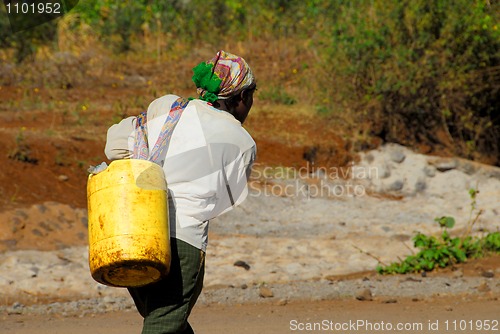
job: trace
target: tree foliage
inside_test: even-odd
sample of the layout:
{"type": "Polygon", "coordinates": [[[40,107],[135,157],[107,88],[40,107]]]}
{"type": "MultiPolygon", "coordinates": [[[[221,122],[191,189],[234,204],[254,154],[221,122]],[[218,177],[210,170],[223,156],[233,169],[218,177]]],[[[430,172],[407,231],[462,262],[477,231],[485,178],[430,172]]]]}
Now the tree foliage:
{"type": "Polygon", "coordinates": [[[419,142],[438,143],[456,147],[459,154],[472,158],[475,150],[493,153],[498,164],[500,134],[500,118],[498,104],[500,75],[499,68],[499,48],[498,9],[484,1],[438,1],[431,3],[424,0],[409,1],[375,1],[363,11],[358,10],[363,1],[346,6],[334,27],[330,52],[334,61],[333,67],[337,68],[343,78],[354,77],[353,84],[344,86],[343,96],[350,96],[364,102],[356,104],[356,108],[365,112],[375,134],[386,140],[410,145],[419,142]]]}
{"type": "MultiPolygon", "coordinates": [[[[303,80],[288,80],[287,76],[271,78],[270,87],[295,86],[297,92],[292,99],[308,98],[324,113],[333,115],[338,110],[351,116],[354,124],[367,124],[370,133],[383,139],[408,145],[423,144],[446,147],[454,153],[469,158],[476,158],[476,152],[489,157],[489,163],[500,164],[500,115],[499,106],[500,66],[499,61],[500,31],[498,24],[500,6],[498,2],[485,0],[439,0],[431,2],[423,0],[339,0],[333,1],[313,0],[125,0],[81,0],[73,12],[77,14],[80,23],[91,27],[103,44],[118,53],[141,51],[144,39],[153,34],[159,40],[173,41],[191,46],[193,50],[205,45],[224,45],[225,41],[251,42],[260,40],[269,42],[282,41],[300,46],[289,57],[300,57],[305,51],[307,60],[300,65],[303,80]]],[[[8,33],[8,22],[4,13],[0,13],[0,47],[15,48],[18,63],[31,55],[39,45],[53,43],[58,38],[53,23],[44,25],[30,32],[13,35],[8,33]]],[[[262,57],[266,57],[266,49],[261,49],[262,57]]],[[[164,52],[158,43],[157,53],[164,52]]],[[[77,21],[72,29],[79,29],[77,21]]]]}

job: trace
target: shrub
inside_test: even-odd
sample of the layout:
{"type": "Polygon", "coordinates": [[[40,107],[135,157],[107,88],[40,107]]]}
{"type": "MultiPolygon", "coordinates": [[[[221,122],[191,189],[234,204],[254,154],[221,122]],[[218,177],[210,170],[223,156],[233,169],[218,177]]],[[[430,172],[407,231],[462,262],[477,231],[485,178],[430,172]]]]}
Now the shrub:
{"type": "MultiPolygon", "coordinates": [[[[138,0],[134,1],[88,0],[80,2],[72,11],[78,19],[71,28],[77,30],[82,23],[91,28],[104,44],[119,53],[136,52],[146,60],[155,55],[159,62],[162,54],[170,59],[178,59],[186,54],[178,51],[179,46],[193,54],[205,54],[205,50],[237,45],[239,50],[252,51],[252,64],[259,64],[262,90],[282,99],[289,100],[273,87],[287,87],[296,101],[303,100],[326,112],[341,109],[346,126],[357,127],[346,131],[351,133],[364,132],[369,127],[372,136],[410,146],[424,143],[431,147],[440,146],[460,156],[476,159],[480,158],[489,163],[500,164],[500,119],[498,108],[500,73],[499,68],[500,30],[497,25],[500,17],[500,2],[484,0],[438,0],[431,2],[424,0],[357,0],[349,1],[297,0],[138,0]],[[276,75],[276,68],[293,69],[302,69],[293,79],[276,75]],[[145,47],[148,41],[156,46],[145,47]]],[[[23,61],[41,45],[53,43],[57,39],[55,22],[15,35],[9,33],[7,17],[0,12],[0,47],[15,48],[17,62],[23,61]]],[[[330,118],[339,118],[339,114],[331,113],[330,118]]]]}
{"type": "Polygon", "coordinates": [[[393,1],[375,1],[368,5],[363,1],[356,1],[342,7],[342,14],[334,27],[330,52],[333,63],[329,65],[342,79],[337,87],[342,92],[339,98],[350,100],[359,116],[372,125],[372,133],[386,140],[411,145],[418,143],[439,144],[452,149],[455,153],[472,159],[475,149],[494,158],[489,162],[500,163],[500,119],[498,115],[499,61],[500,34],[496,24],[499,14],[498,5],[483,1],[437,1],[432,4],[425,0],[393,1]]]}

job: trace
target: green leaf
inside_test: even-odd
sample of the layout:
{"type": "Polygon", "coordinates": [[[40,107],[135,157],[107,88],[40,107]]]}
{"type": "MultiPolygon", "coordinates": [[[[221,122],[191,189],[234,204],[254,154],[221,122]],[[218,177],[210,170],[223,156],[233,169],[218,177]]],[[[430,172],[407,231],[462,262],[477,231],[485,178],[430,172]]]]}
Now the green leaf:
{"type": "Polygon", "coordinates": [[[438,222],[441,227],[451,228],[454,227],[455,223],[455,219],[452,217],[447,216],[443,216],[439,218],[435,218],[435,221],[438,222]]]}
{"type": "Polygon", "coordinates": [[[429,248],[434,242],[435,241],[433,237],[429,237],[423,234],[419,233],[413,238],[414,242],[414,246],[420,249],[429,248]]]}
{"type": "Polygon", "coordinates": [[[465,252],[459,249],[454,249],[453,252],[454,256],[458,261],[459,262],[465,262],[467,258],[465,252]]]}
{"type": "Polygon", "coordinates": [[[459,246],[461,243],[461,239],[457,237],[455,238],[454,238],[450,240],[450,244],[454,247],[459,247],[459,246]]]}
{"type": "Polygon", "coordinates": [[[437,257],[439,257],[439,254],[433,250],[432,249],[428,249],[424,251],[423,250],[422,257],[426,260],[431,260],[437,257]]]}

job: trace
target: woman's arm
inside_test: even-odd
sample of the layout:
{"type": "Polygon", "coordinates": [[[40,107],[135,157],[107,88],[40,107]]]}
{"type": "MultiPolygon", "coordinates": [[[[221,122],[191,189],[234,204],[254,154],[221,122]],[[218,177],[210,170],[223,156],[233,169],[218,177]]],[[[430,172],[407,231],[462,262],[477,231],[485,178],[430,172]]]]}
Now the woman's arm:
{"type": "Polygon", "coordinates": [[[121,122],[110,127],[107,133],[107,139],[105,149],[105,154],[109,160],[129,159],[132,158],[133,152],[133,147],[135,132],[135,127],[136,117],[129,117],[121,121],[121,122]]]}

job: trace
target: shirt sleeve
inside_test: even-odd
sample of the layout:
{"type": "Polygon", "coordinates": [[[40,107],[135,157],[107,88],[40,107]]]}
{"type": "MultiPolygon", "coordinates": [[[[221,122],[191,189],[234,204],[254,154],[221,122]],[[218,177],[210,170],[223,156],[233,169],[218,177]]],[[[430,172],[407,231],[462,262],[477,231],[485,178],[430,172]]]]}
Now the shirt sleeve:
{"type": "Polygon", "coordinates": [[[244,161],[246,174],[246,178],[247,182],[248,182],[250,178],[253,165],[256,158],[256,146],[254,145],[253,147],[246,152],[246,154],[244,154],[244,161]]]}
{"type": "Polygon", "coordinates": [[[227,204],[221,208],[221,212],[215,213],[218,215],[222,214],[241,204],[246,198],[248,194],[248,180],[250,176],[252,166],[255,160],[256,154],[256,146],[252,146],[251,148],[242,153],[240,157],[233,162],[227,165],[223,170],[225,185],[227,192],[227,197],[228,201],[221,201],[227,204]]]}
{"type": "Polygon", "coordinates": [[[133,147],[135,132],[135,127],[136,117],[128,117],[119,123],[112,126],[108,129],[105,150],[105,154],[109,160],[130,159],[133,155],[133,147]]]}

